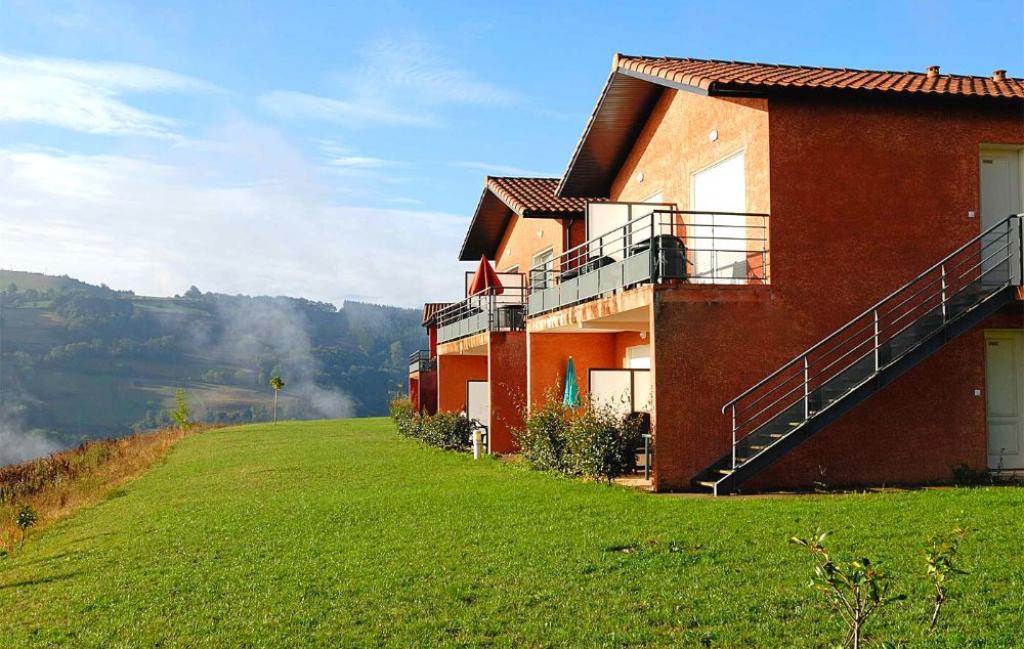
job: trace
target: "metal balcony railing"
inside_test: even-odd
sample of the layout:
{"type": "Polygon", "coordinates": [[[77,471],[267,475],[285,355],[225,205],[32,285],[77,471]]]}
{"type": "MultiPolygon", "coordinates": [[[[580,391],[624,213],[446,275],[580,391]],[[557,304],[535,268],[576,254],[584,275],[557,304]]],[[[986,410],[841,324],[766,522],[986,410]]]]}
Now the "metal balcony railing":
{"type": "Polygon", "coordinates": [[[625,223],[568,250],[556,258],[531,268],[528,312],[531,316],[589,300],[609,292],[642,284],[675,281],[697,284],[765,284],[769,282],[768,213],[707,212],[652,208],[647,204],[645,212],[631,217],[625,223]]]}
{"type": "Polygon", "coordinates": [[[409,373],[424,373],[434,369],[436,361],[431,358],[428,350],[417,350],[410,355],[409,360],[409,373]]]}
{"type": "Polygon", "coordinates": [[[499,273],[503,286],[503,291],[498,295],[492,289],[470,296],[439,311],[436,317],[438,342],[446,342],[485,331],[513,331],[525,329],[525,314],[526,290],[523,273],[499,273]]]}

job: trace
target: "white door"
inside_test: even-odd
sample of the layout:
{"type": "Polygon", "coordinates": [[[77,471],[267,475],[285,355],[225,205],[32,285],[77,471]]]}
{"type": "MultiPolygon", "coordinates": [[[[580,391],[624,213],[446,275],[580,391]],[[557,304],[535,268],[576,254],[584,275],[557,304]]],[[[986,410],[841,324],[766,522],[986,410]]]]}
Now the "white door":
{"type": "Polygon", "coordinates": [[[986,377],[988,460],[989,468],[1024,469],[1024,390],[1024,332],[1014,331],[1001,332],[991,331],[986,333],[986,377]]]}
{"type": "Polygon", "coordinates": [[[745,194],[745,157],[741,152],[693,175],[693,210],[704,214],[695,214],[689,243],[693,264],[694,281],[710,283],[743,283],[748,277],[746,257],[746,221],[744,217],[726,213],[742,213],[746,211],[745,194]]]}
{"type": "Polygon", "coordinates": [[[484,425],[489,427],[489,383],[486,381],[467,381],[467,416],[471,419],[475,419],[484,425]]]}
{"type": "MultiPolygon", "coordinates": [[[[980,176],[982,231],[987,230],[1010,215],[1022,213],[1020,153],[1014,150],[991,150],[982,152],[980,158],[980,176]]],[[[1018,235],[1015,228],[1010,231],[999,227],[983,239],[982,262],[984,283],[998,285],[1006,281],[1008,270],[1016,283],[1020,280],[1018,235]],[[1009,248],[1009,253],[1005,252],[1004,246],[1009,248]]]]}

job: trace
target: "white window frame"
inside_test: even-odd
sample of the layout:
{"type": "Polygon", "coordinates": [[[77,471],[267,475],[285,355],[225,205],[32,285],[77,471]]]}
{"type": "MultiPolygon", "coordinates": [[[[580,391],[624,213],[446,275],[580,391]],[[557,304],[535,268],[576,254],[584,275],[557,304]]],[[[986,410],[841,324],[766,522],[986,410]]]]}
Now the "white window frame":
{"type": "Polygon", "coordinates": [[[531,256],[530,277],[530,282],[531,290],[535,290],[548,288],[552,282],[551,272],[554,265],[554,253],[553,246],[549,246],[531,256]],[[537,282],[534,281],[536,267],[542,263],[546,263],[549,272],[540,274],[541,281],[537,282]],[[550,257],[546,262],[542,262],[541,260],[546,255],[550,257]]]}

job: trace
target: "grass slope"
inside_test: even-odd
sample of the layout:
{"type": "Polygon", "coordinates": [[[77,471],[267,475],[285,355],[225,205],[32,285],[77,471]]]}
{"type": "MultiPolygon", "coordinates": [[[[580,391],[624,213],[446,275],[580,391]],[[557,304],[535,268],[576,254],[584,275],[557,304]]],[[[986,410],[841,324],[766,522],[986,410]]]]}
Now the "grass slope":
{"type": "Polygon", "coordinates": [[[831,546],[840,557],[864,551],[890,571],[912,601],[885,613],[873,627],[876,638],[902,639],[912,646],[1018,647],[1024,613],[1024,563],[1022,557],[1024,490],[1007,488],[788,498],[724,499],[658,497],[531,472],[521,467],[434,450],[397,437],[385,419],[247,426],[213,431],[180,441],[163,465],[112,494],[107,501],[51,526],[0,567],[0,646],[182,646],[702,646],[830,647],[841,635],[808,588],[809,560],[785,540],[818,524],[836,530],[831,546]],[[928,614],[920,548],[925,537],[957,523],[976,529],[961,548],[971,574],[960,579],[944,617],[945,633],[933,639],[921,632],[928,614]]]}

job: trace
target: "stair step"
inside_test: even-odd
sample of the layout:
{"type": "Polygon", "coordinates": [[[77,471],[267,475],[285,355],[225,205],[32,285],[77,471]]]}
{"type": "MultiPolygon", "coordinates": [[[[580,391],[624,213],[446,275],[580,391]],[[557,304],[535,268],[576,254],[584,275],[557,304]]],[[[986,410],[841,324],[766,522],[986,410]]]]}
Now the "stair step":
{"type": "Polygon", "coordinates": [[[735,470],[721,468],[716,471],[724,476],[726,476],[731,475],[734,471],[735,470]]]}
{"type": "Polygon", "coordinates": [[[698,481],[699,485],[709,489],[713,490],[717,482],[713,481],[698,481]]]}

